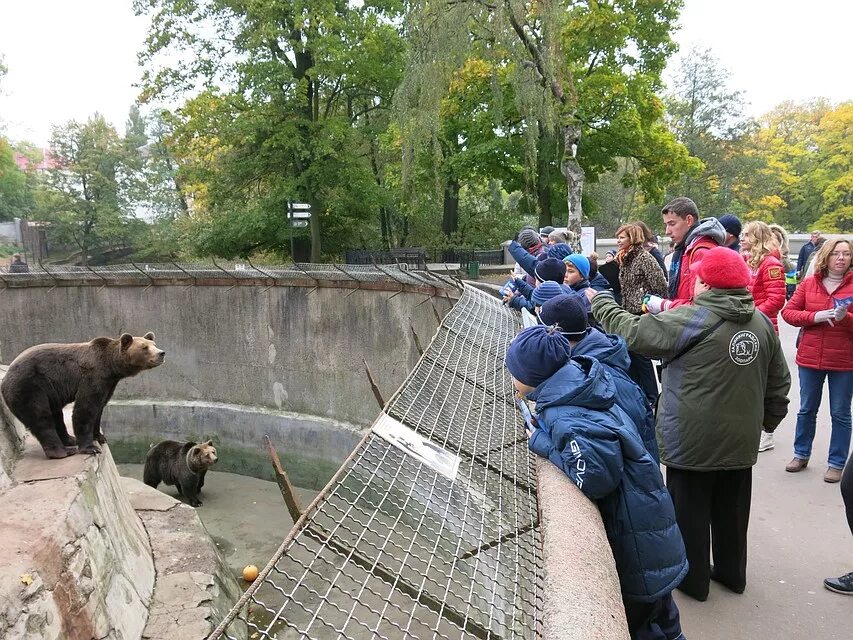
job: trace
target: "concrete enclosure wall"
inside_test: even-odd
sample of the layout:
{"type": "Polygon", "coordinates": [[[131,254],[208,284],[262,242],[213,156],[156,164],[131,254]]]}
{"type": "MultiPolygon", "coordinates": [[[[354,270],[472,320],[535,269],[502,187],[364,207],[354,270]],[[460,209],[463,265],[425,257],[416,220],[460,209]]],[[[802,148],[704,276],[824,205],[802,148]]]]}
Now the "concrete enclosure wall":
{"type": "Polygon", "coordinates": [[[263,477],[269,473],[261,438],[267,432],[281,448],[282,459],[295,471],[294,482],[320,489],[358,440],[358,431],[370,425],[379,410],[364,369],[365,360],[386,400],[397,389],[419,358],[413,330],[425,348],[453,301],[443,289],[434,297],[417,290],[400,290],[400,284],[390,281],[387,290],[338,288],[325,282],[321,287],[240,285],[231,287],[210,285],[104,286],[19,286],[0,289],[0,363],[9,364],[24,348],[44,342],[83,342],[100,335],[117,336],[126,331],[138,336],[154,330],[158,346],[167,352],[165,365],[121,382],[103,419],[104,431],[119,461],[141,461],[149,445],[162,439],[217,437],[219,446],[234,447],[233,455],[222,456],[222,469],[263,477]]]}
{"type": "MultiPolygon", "coordinates": [[[[364,426],[372,423],[378,409],[365,374],[362,359],[367,361],[381,390],[388,396],[400,385],[419,357],[410,325],[425,344],[432,337],[438,324],[429,302],[417,307],[426,296],[405,291],[391,298],[389,292],[319,288],[310,293],[308,287],[204,286],[110,287],[75,286],[6,288],[0,307],[0,362],[7,364],[28,346],[46,342],[83,342],[100,335],[117,336],[124,331],[139,335],[154,330],[158,346],[168,352],[164,366],[119,383],[115,398],[209,401],[263,407],[320,416],[364,426]]],[[[442,315],[450,308],[452,300],[434,297],[433,302],[442,315]]]]}

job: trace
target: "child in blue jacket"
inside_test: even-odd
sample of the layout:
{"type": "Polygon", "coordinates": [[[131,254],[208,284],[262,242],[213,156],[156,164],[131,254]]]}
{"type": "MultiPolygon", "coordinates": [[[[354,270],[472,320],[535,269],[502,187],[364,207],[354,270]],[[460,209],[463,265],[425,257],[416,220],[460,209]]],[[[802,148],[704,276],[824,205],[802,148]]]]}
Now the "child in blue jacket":
{"type": "Polygon", "coordinates": [[[570,343],[556,328],[539,325],[522,330],[511,343],[505,360],[516,390],[536,403],[538,427],[529,433],[529,449],[557,465],[587,497],[594,501],[600,510],[617,569],[631,637],[635,640],[683,640],[678,610],[670,594],[687,573],[688,567],[685,550],[670,497],[664,485],[659,468],[646,449],[632,420],[616,404],[616,388],[611,374],[595,358],[583,357],[572,358],[570,343]]]}

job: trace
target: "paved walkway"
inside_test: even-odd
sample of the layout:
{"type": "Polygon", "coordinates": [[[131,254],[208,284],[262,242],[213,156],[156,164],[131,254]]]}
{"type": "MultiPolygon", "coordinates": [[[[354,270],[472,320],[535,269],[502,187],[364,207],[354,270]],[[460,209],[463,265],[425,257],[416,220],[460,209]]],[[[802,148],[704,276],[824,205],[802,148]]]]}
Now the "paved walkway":
{"type": "Polygon", "coordinates": [[[797,373],[794,361],[796,330],[780,320],[781,335],[792,376],[789,415],[776,432],[776,449],[759,454],[759,461],[753,471],[753,495],[749,537],[748,585],[744,595],[735,595],[712,582],[710,596],[704,604],[676,592],[685,633],[689,640],[743,639],[748,640],[853,640],[853,597],[832,593],[822,586],[823,578],[853,571],[853,537],[847,527],[838,485],[823,483],[829,436],[828,396],[824,396],[818,420],[818,430],[810,466],[796,475],[785,472],[784,467],[791,458],[794,429],[799,402],[797,373]]]}

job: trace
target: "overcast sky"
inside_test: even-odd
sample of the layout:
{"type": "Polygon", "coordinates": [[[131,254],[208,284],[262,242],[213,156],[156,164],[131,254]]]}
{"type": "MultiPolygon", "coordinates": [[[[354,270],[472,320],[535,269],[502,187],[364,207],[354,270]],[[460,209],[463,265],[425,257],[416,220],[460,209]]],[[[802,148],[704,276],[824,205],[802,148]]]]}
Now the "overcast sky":
{"type": "MultiPolygon", "coordinates": [[[[45,145],[50,137],[50,126],[73,118],[83,120],[98,110],[123,133],[127,113],[138,92],[133,86],[141,78],[135,55],[142,46],[147,26],[146,19],[133,16],[130,0],[31,0],[27,2],[0,0],[0,52],[10,70],[0,90],[0,124],[10,138],[45,145]]],[[[684,52],[692,46],[710,47],[732,75],[732,88],[744,90],[749,114],[758,116],[784,100],[803,101],[820,95],[836,101],[853,99],[853,73],[851,69],[851,25],[853,21],[853,0],[686,0],[676,38],[684,52]]]]}

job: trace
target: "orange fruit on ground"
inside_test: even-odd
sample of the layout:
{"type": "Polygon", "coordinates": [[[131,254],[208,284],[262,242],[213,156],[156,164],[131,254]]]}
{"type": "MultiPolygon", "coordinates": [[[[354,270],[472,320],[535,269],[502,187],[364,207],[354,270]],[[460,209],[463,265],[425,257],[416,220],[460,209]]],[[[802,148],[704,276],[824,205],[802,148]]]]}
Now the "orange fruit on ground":
{"type": "Polygon", "coordinates": [[[245,581],[249,582],[253,582],[259,575],[259,571],[257,567],[253,565],[247,565],[243,570],[242,574],[245,581]]]}

